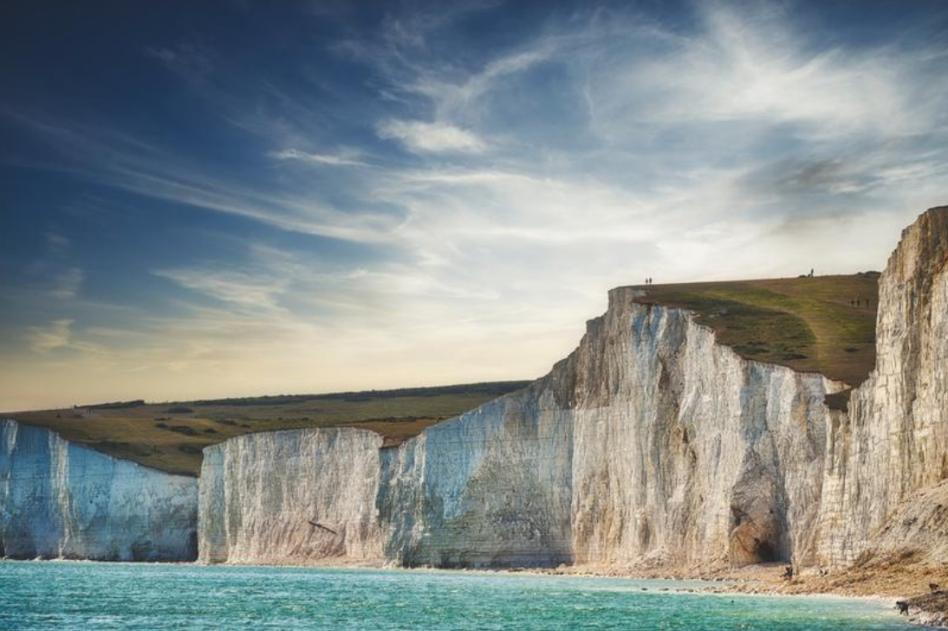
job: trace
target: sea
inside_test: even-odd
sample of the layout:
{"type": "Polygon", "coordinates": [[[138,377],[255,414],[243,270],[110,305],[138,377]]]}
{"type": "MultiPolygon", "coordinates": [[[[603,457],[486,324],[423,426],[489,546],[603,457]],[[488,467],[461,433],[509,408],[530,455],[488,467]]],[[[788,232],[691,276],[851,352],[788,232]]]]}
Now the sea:
{"type": "Polygon", "coordinates": [[[615,579],[486,572],[203,566],[196,565],[26,561],[1,561],[0,566],[0,629],[21,631],[44,630],[227,630],[246,629],[386,631],[391,630],[560,630],[597,629],[633,630],[888,631],[915,629],[886,602],[829,597],[790,597],[697,593],[690,591],[706,585],[694,582],[615,579]]]}

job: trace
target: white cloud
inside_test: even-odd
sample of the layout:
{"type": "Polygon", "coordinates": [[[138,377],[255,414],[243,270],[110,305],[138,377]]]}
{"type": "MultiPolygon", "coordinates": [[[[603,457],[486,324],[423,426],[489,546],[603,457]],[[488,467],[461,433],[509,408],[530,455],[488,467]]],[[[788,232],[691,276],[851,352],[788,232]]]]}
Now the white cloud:
{"type": "MultiPolygon", "coordinates": [[[[175,293],[175,317],[130,316],[140,337],[84,328],[73,336],[38,329],[31,338],[44,348],[68,346],[106,374],[146,375],[172,396],[358,388],[539,375],[578,341],[585,319],[603,310],[607,288],[652,276],[658,282],[794,275],[815,267],[818,273],[844,273],[882,266],[902,227],[924,208],[942,201],[948,162],[948,95],[941,53],[895,37],[855,46],[802,29],[783,3],[738,12],[724,3],[693,3],[698,12],[686,31],[674,30],[628,10],[610,10],[543,21],[514,41],[484,50],[442,50],[451,21],[390,19],[379,37],[345,43],[370,69],[379,98],[352,98],[351,86],[319,85],[319,98],[307,98],[306,87],[257,86],[267,98],[249,100],[246,74],[228,81],[216,56],[212,73],[195,72],[207,102],[247,135],[262,173],[279,176],[270,186],[217,170],[104,129],[35,125],[74,160],[68,167],[91,179],[147,196],[248,218],[289,231],[348,241],[345,245],[295,238],[252,245],[248,257],[163,266],[153,273],[191,291],[175,293]],[[262,158],[320,167],[274,169],[262,158]],[[335,98],[349,99],[342,113],[319,108],[335,98]],[[414,154],[409,158],[378,138],[395,141],[414,154]],[[322,136],[343,119],[339,137],[322,136]]],[[[175,64],[189,51],[176,48],[151,54],[175,64]]],[[[128,399],[149,394],[130,388],[128,399]]]]}
{"type": "Polygon", "coordinates": [[[30,348],[37,353],[47,353],[56,349],[65,347],[70,344],[72,320],[65,319],[51,321],[47,326],[41,327],[30,327],[28,337],[30,348]]]}
{"type": "Polygon", "coordinates": [[[452,80],[436,70],[423,69],[408,83],[402,86],[405,90],[427,97],[433,102],[439,119],[448,119],[470,115],[472,110],[507,78],[527,71],[542,63],[551,59],[563,43],[557,38],[542,40],[526,49],[502,56],[487,63],[480,71],[469,74],[460,81],[452,80]]]}
{"type": "Polygon", "coordinates": [[[604,41],[604,50],[615,49],[611,54],[600,54],[597,63],[584,62],[589,77],[586,94],[596,115],[600,135],[612,140],[663,127],[683,126],[695,129],[699,124],[739,123],[755,134],[782,124],[799,124],[800,133],[817,142],[862,133],[888,137],[927,132],[934,120],[944,120],[944,96],[947,83],[930,51],[904,49],[891,42],[874,48],[818,47],[795,25],[795,14],[774,4],[740,8],[726,3],[713,2],[699,5],[700,29],[686,37],[657,39],[648,53],[632,59],[621,53],[623,41],[604,41]],[[937,102],[929,98],[934,83],[937,102]]]}
{"type": "Polygon", "coordinates": [[[183,268],[152,271],[154,275],[170,280],[184,288],[198,292],[219,300],[256,309],[276,309],[276,298],[286,290],[287,279],[277,278],[269,274],[240,271],[223,271],[212,266],[198,268],[183,268]]]}
{"type": "Polygon", "coordinates": [[[399,217],[367,210],[347,212],[320,201],[319,196],[310,191],[263,190],[251,187],[242,181],[222,179],[209,174],[183,156],[167,153],[137,139],[107,130],[52,123],[19,113],[0,111],[36,131],[66,156],[71,164],[58,169],[85,176],[92,180],[149,197],[248,218],[285,230],[358,242],[381,242],[400,221],[399,217]]]}
{"type": "Polygon", "coordinates": [[[391,119],[378,124],[378,135],[384,139],[394,139],[400,141],[405,147],[414,152],[429,153],[453,152],[460,153],[483,153],[487,148],[486,143],[474,133],[447,123],[427,123],[419,121],[408,121],[391,119]]]}
{"type": "Polygon", "coordinates": [[[303,151],[291,148],[269,153],[268,155],[274,159],[284,161],[299,161],[318,165],[339,166],[367,166],[367,164],[352,157],[347,155],[322,154],[303,151]]]}

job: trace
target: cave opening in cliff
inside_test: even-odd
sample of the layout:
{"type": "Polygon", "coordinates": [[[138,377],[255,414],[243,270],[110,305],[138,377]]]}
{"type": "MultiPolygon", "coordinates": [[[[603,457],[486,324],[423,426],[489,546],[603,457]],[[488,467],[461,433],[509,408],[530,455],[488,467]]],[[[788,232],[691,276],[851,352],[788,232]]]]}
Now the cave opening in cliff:
{"type": "Polygon", "coordinates": [[[769,563],[779,561],[781,560],[775,546],[770,541],[765,540],[757,542],[754,553],[760,563],[769,563]]]}

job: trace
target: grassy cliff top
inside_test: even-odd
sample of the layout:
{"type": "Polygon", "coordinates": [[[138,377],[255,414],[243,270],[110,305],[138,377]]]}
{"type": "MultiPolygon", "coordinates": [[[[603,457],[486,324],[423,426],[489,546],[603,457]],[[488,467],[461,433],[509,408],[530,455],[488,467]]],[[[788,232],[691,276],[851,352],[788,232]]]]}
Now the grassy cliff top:
{"type": "Polygon", "coordinates": [[[713,329],[719,342],[731,347],[744,358],[787,366],[799,371],[816,372],[855,387],[866,379],[875,364],[875,322],[878,298],[878,272],[866,272],[854,275],[636,286],[645,293],[637,302],[683,308],[696,313],[696,321],[713,329]]]}
{"type": "Polygon", "coordinates": [[[427,426],[463,413],[499,396],[526,386],[528,381],[471,384],[440,387],[309,395],[287,395],[156,404],[134,401],[78,406],[70,409],[11,413],[0,413],[0,417],[53,430],[68,440],[83,444],[115,457],[127,459],[171,473],[198,475],[201,465],[203,448],[243,434],[288,429],[352,426],[374,431],[385,437],[385,444],[393,445],[419,433],[427,426]]]}

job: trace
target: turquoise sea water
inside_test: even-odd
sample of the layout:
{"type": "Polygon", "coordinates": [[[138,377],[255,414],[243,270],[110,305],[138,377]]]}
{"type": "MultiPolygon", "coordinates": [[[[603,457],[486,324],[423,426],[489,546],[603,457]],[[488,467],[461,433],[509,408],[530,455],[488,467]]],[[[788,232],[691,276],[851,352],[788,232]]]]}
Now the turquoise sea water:
{"type": "Polygon", "coordinates": [[[815,631],[830,630],[889,631],[913,629],[885,606],[871,602],[829,598],[792,598],[693,594],[668,591],[692,585],[672,582],[451,572],[351,570],[52,562],[0,562],[0,629],[20,630],[53,629],[193,629],[197,630],[268,629],[338,629],[379,631],[412,629],[531,630],[618,629],[815,631]]]}

